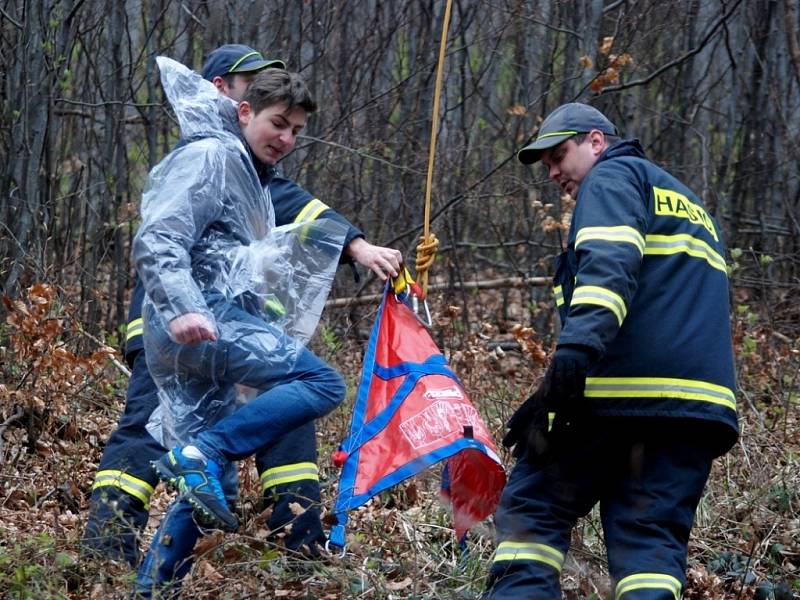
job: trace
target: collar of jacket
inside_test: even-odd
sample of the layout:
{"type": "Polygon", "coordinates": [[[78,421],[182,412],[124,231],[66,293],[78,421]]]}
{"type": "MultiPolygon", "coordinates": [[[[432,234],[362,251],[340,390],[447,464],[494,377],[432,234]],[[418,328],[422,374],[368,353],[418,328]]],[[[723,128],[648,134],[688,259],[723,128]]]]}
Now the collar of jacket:
{"type": "Polygon", "coordinates": [[[638,139],[631,140],[622,140],[615,143],[604,151],[595,164],[596,165],[605,160],[622,157],[629,157],[646,158],[644,151],[638,139]]]}
{"type": "Polygon", "coordinates": [[[247,147],[249,153],[262,187],[267,185],[276,174],[277,170],[275,166],[267,164],[261,161],[256,157],[248,146],[247,147]]]}

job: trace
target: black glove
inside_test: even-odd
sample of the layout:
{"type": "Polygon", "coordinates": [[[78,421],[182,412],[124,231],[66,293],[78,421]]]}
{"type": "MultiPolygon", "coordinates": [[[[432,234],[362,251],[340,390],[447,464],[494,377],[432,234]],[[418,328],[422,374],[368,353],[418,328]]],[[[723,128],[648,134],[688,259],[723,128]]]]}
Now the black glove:
{"type": "Polygon", "coordinates": [[[546,433],[548,425],[548,410],[541,385],[515,412],[507,423],[508,430],[501,443],[506,447],[517,445],[514,455],[518,455],[516,450],[521,450],[527,443],[529,430],[536,429],[546,433]]]}
{"type": "Polygon", "coordinates": [[[587,370],[595,354],[591,348],[583,346],[562,346],[556,352],[542,382],[537,390],[520,406],[507,423],[508,432],[502,440],[504,447],[516,446],[514,454],[518,458],[527,452],[540,454],[546,451],[547,442],[546,437],[549,427],[549,412],[556,412],[556,422],[559,426],[580,417],[586,406],[583,395],[587,370]]]}
{"type": "Polygon", "coordinates": [[[586,413],[588,406],[584,394],[587,371],[595,355],[594,351],[590,347],[574,345],[566,345],[558,348],[551,362],[541,386],[548,410],[556,412],[556,423],[562,424],[569,423],[581,418],[586,413]]]}

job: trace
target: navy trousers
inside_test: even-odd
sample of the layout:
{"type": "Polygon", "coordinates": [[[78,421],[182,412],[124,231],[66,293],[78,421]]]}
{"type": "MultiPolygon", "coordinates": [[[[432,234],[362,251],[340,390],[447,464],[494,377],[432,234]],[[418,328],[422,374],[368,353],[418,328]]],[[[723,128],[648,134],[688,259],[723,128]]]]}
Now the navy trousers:
{"type": "MultiPolygon", "coordinates": [[[[184,345],[173,343],[162,328],[146,329],[146,343],[153,342],[158,362],[181,376],[171,375],[164,379],[181,386],[182,393],[191,401],[213,390],[223,391],[237,382],[261,391],[255,398],[201,431],[192,442],[207,456],[225,468],[227,475],[235,474],[235,466],[232,462],[269,447],[292,431],[305,428],[335,408],[345,397],[345,385],[341,376],[311,352],[275,328],[236,306],[226,305],[217,311],[220,334],[217,341],[194,345],[184,345]]],[[[146,598],[167,586],[174,588],[191,565],[191,550],[200,532],[191,517],[191,505],[180,496],[169,509],[137,574],[136,592],[146,598]]],[[[230,502],[237,494],[235,478],[226,477],[223,487],[230,502]]],[[[288,473],[273,472],[277,479],[288,473]]]]}
{"type": "Polygon", "coordinates": [[[492,565],[486,599],[535,598],[539,600],[557,600],[561,599],[560,574],[569,546],[571,531],[577,520],[586,515],[599,503],[610,574],[619,600],[678,600],[684,587],[688,540],[696,509],[702,495],[713,459],[718,453],[707,439],[704,423],[687,420],[667,419],[620,419],[595,419],[551,433],[547,450],[537,456],[524,456],[513,468],[496,514],[498,548],[492,565]]]}

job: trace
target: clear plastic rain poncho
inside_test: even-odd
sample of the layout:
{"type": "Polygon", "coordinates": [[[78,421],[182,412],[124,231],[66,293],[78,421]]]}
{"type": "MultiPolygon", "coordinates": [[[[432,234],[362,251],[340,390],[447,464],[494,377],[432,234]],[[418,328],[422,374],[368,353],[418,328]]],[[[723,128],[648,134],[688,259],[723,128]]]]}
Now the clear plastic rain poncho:
{"type": "Polygon", "coordinates": [[[190,312],[205,316],[214,326],[219,344],[252,339],[251,333],[257,329],[259,344],[251,352],[267,358],[269,364],[285,366],[293,364],[298,351],[315,330],[334,277],[346,232],[343,225],[326,219],[275,228],[274,212],[268,188],[262,186],[240,132],[235,102],[219,94],[214,85],[171,58],[158,57],[162,86],[177,116],[185,144],[175,149],[152,169],[142,200],[142,221],[133,245],[134,261],[147,293],[143,309],[145,329],[144,341],[149,370],[159,388],[160,403],[147,428],[166,447],[184,443],[255,395],[255,391],[218,379],[218,365],[214,364],[212,344],[182,345],[169,338],[169,322],[190,312]],[[232,305],[257,318],[251,325],[226,319],[232,305]]]}

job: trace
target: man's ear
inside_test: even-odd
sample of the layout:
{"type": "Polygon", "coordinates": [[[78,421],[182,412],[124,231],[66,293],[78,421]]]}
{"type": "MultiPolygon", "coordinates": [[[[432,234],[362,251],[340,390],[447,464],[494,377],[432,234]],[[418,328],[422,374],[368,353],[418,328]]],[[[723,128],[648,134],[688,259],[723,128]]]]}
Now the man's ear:
{"type": "Polygon", "coordinates": [[[248,123],[252,115],[252,108],[249,102],[245,101],[240,101],[237,110],[239,121],[241,125],[246,126],[248,123]]]}
{"type": "Polygon", "coordinates": [[[222,93],[226,93],[226,84],[224,79],[220,76],[214,76],[211,81],[218,91],[222,93]]]}
{"type": "Polygon", "coordinates": [[[608,146],[608,144],[603,133],[596,129],[589,132],[588,136],[591,143],[592,149],[595,156],[599,156],[608,146]]]}

